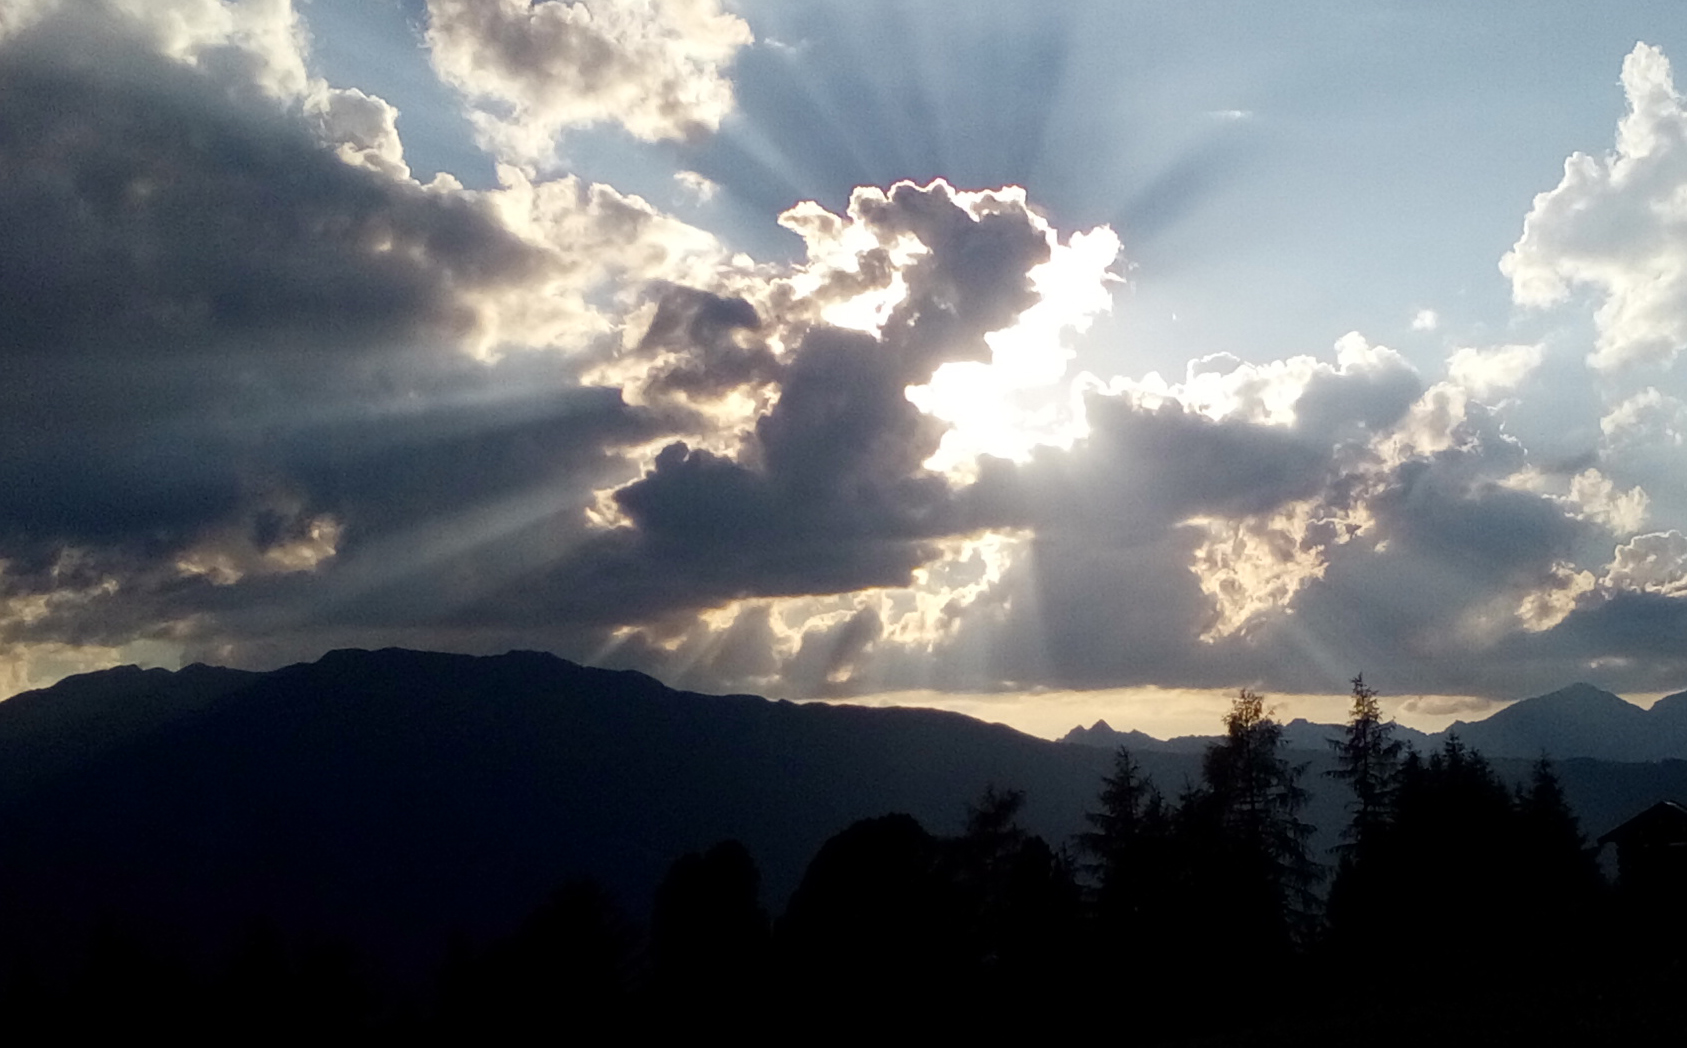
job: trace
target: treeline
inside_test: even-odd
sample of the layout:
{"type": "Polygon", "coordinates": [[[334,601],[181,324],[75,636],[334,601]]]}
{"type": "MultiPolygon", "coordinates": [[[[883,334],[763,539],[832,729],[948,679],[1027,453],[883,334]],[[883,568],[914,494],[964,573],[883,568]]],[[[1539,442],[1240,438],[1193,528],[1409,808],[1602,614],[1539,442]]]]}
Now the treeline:
{"type": "Polygon", "coordinates": [[[646,928],[634,925],[598,884],[570,881],[500,941],[455,940],[433,986],[405,998],[380,988],[348,948],[254,924],[207,976],[177,965],[119,921],[101,927],[69,979],[38,982],[25,958],[13,963],[2,1004],[15,1035],[131,1035],[142,1030],[253,1043],[348,1035],[440,1043],[534,1043],[709,1032],[738,1039],[1100,1037],[1129,1044],[1360,1043],[1677,1043],[1686,1028],[1677,999],[1684,968],[1682,885],[1644,893],[1607,884],[1546,761],[1522,788],[1508,788],[1483,758],[1454,739],[1427,756],[1403,748],[1380,715],[1373,690],[1355,678],[1351,716],[1331,773],[1348,789],[1348,820],[1334,857],[1311,854],[1304,765],[1292,764],[1261,697],[1242,691],[1202,761],[1201,777],[1170,797],[1121,749],[1079,840],[1058,848],[1021,828],[1022,793],[992,787],[970,808],[961,834],[937,837],[905,814],[855,822],[824,843],[777,920],[764,909],[754,857],[732,840],[677,859],[659,886],[646,928]]]}

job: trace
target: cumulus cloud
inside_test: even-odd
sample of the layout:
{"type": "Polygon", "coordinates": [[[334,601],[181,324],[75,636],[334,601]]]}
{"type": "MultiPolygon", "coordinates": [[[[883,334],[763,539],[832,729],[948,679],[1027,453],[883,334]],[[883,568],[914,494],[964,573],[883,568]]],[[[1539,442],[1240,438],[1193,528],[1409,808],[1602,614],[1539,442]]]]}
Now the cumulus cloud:
{"type": "MultiPolygon", "coordinates": [[[[644,478],[616,493],[615,499],[643,536],[660,539],[666,550],[690,546],[699,560],[728,556],[738,569],[729,584],[739,592],[790,592],[805,565],[812,566],[814,592],[900,582],[925,558],[918,543],[954,528],[948,483],[923,465],[937,449],[944,427],[907,400],[906,386],[928,377],[946,355],[974,353],[972,324],[1006,326],[1013,314],[974,319],[965,299],[947,299],[943,309],[894,309],[881,336],[821,324],[801,326],[800,340],[786,349],[779,371],[778,393],[769,412],[756,418],[736,456],[673,444],[661,452],[644,478]]],[[[955,259],[934,233],[935,248],[906,272],[911,289],[938,282],[955,259]]],[[[1023,282],[1028,264],[1009,253],[1001,264],[1023,282]]],[[[967,261],[982,267],[986,242],[967,261]]],[[[660,383],[676,372],[664,371],[651,381],[660,383]]]]}
{"type": "Polygon", "coordinates": [[[725,70],[739,49],[753,41],[745,21],[721,9],[718,0],[565,0],[429,0],[426,36],[434,66],[442,78],[463,94],[484,146],[511,163],[541,167],[552,161],[559,136],[566,130],[614,121],[644,141],[693,138],[716,129],[733,106],[733,91],[725,70]]]}
{"type": "Polygon", "coordinates": [[[1645,522],[1650,498],[1642,488],[1635,486],[1626,491],[1619,491],[1613,481],[1596,469],[1591,468],[1575,475],[1571,481],[1568,499],[1584,516],[1601,524],[1617,535],[1628,535],[1639,531],[1645,522]]]}
{"type": "Polygon", "coordinates": [[[1678,598],[1687,596],[1687,535],[1673,530],[1641,535],[1616,548],[1613,559],[1601,581],[1602,585],[1614,590],[1624,590],[1678,598]]]}
{"type": "Polygon", "coordinates": [[[1559,625],[1574,611],[1581,598],[1595,589],[1596,583],[1592,572],[1584,570],[1579,571],[1566,562],[1554,565],[1544,585],[1527,594],[1519,605],[1517,615],[1524,630],[1536,633],[1549,630],[1559,625]]]}
{"type": "Polygon", "coordinates": [[[1497,394],[1513,390],[1539,366],[1543,358],[1542,348],[1538,344],[1508,345],[1485,348],[1459,348],[1447,360],[1448,379],[1469,391],[1476,398],[1486,400],[1497,394]]]}
{"type": "Polygon", "coordinates": [[[720,185],[695,171],[683,170],[674,174],[674,180],[684,193],[700,203],[706,203],[712,200],[720,190],[720,185]]]}
{"type": "Polygon", "coordinates": [[[1680,446],[1687,441],[1687,403],[1650,387],[1623,400],[1610,409],[1600,420],[1600,429],[1609,443],[1617,447],[1633,445],[1656,444],[1680,446]]]}
{"type": "Polygon", "coordinates": [[[1289,606],[1299,590],[1323,574],[1325,545],[1310,534],[1315,526],[1328,531],[1330,541],[1343,541],[1363,527],[1327,517],[1313,518],[1318,509],[1309,501],[1291,505],[1285,512],[1234,519],[1218,518],[1196,519],[1191,522],[1208,533],[1195,552],[1192,569],[1203,592],[1213,599],[1215,615],[1202,640],[1214,641],[1240,632],[1262,615],[1289,606]]]}
{"type": "Polygon", "coordinates": [[[356,89],[338,89],[324,87],[312,94],[306,106],[314,118],[319,136],[333,147],[342,160],[351,165],[363,167],[399,181],[410,179],[410,169],[404,160],[402,143],[397,130],[397,109],[383,99],[356,89]]]}
{"type": "Polygon", "coordinates": [[[240,93],[257,92],[276,99],[296,99],[306,91],[310,81],[305,68],[306,32],[290,0],[73,0],[3,0],[0,4],[0,40],[54,17],[77,24],[84,29],[103,24],[138,41],[149,51],[201,71],[223,89],[240,93]]]}
{"type": "Polygon", "coordinates": [[[348,553],[359,579],[338,597],[383,585],[369,557],[405,558],[394,535],[435,526],[479,503],[526,499],[568,519],[604,481],[637,475],[616,449],[686,430],[684,421],[630,408],[614,390],[585,390],[567,357],[506,356],[522,346],[579,349],[614,329],[616,304],[597,293],[607,282],[693,275],[719,252],[711,237],[669,219],[639,199],[569,179],[538,184],[516,172],[491,193],[466,193],[445,180],[423,188],[409,178],[390,105],[375,97],[276,72],[297,66],[303,33],[286,3],[105,6],[42,6],[29,25],[11,19],[0,52],[0,219],[10,232],[0,245],[0,265],[31,277],[0,286],[8,381],[0,391],[0,482],[13,494],[0,509],[0,556],[9,564],[0,598],[39,611],[8,617],[0,638],[61,659],[60,642],[107,651],[136,637],[195,628],[230,631],[250,601],[273,601],[308,578],[330,587],[348,553]],[[563,496],[534,499],[522,493],[549,483],[565,484],[563,496]]]}
{"type": "Polygon", "coordinates": [[[1283,427],[1334,439],[1344,427],[1378,431],[1398,421],[1421,392],[1422,384],[1415,370],[1400,355],[1386,347],[1373,345],[1355,331],[1336,342],[1334,365],[1307,354],[1260,364],[1245,363],[1226,354],[1191,361],[1184,381],[1170,384],[1155,371],[1138,380],[1120,377],[1098,388],[1149,409],[1172,402],[1209,419],[1283,427]]]}
{"type": "Polygon", "coordinates": [[[1601,159],[1577,152],[1566,160],[1563,179],[1556,188],[1536,196],[1521,237],[1500,263],[1519,305],[1544,308],[1565,301],[1575,288],[1587,288],[1602,300],[1595,314],[1599,341],[1588,363],[1601,371],[1645,364],[1668,366],[1687,343],[1687,206],[1687,114],[1661,49],[1641,43],[1624,60],[1621,79],[1630,110],[1619,122],[1615,150],[1601,159]]]}
{"type": "Polygon", "coordinates": [[[685,686],[833,696],[896,688],[1268,683],[1273,688],[1340,690],[1354,667],[1450,692],[1492,691],[1521,665],[1543,675],[1572,661],[1660,649],[1682,613],[1680,532],[1637,534],[1672,496],[1619,453],[1680,429],[1676,400],[1652,387],[1608,408],[1600,447],[1570,464],[1540,464],[1486,401],[1521,388],[1543,359],[1537,345],[1458,350],[1432,384],[1401,355],[1352,332],[1326,351],[1267,361],[1208,355],[1176,374],[1072,375],[1077,336],[1111,306],[1122,246],[1112,230],[1058,231],[1018,187],[962,191],[942,181],[857,188],[843,209],[801,202],[778,217],[805,248],[795,264],[758,264],[635,195],[541,170],[567,128],[619,120],[638,138],[683,137],[717,125],[732,100],[724,69],[749,32],[716,4],[433,3],[429,31],[435,67],[464,93],[500,162],[490,189],[412,178],[390,103],[309,76],[304,28],[288,3],[197,0],[69,7],[8,2],[0,65],[0,266],[29,278],[0,285],[7,383],[0,387],[0,562],[0,675],[32,681],[15,659],[100,660],[140,642],[251,665],[312,656],[331,645],[399,643],[483,650],[525,645],[653,671],[685,686]]]}

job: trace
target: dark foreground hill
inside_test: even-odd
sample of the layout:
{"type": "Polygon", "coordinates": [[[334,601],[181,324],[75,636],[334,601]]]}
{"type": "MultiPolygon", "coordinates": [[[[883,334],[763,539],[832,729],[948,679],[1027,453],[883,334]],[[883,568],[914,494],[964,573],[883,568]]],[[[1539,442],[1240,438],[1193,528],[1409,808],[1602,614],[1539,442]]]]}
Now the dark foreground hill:
{"type": "MultiPolygon", "coordinates": [[[[925,710],[839,707],[676,692],[641,674],[584,668],[545,654],[519,652],[488,658],[389,650],[334,652],[315,663],[259,675],[198,666],[175,673],[121,669],[83,676],[0,704],[0,942],[47,963],[109,916],[172,935],[187,955],[216,952],[259,918],[293,935],[348,940],[379,970],[412,983],[435,972],[455,931],[478,943],[508,932],[566,879],[588,875],[608,887],[630,914],[644,914],[661,875],[677,857],[727,839],[742,840],[761,869],[767,908],[778,913],[823,841],[858,819],[905,811],[936,833],[954,833],[988,784],[1027,792],[1024,825],[1059,847],[1083,828],[1112,760],[1108,749],[1052,743],[956,714],[925,710]]],[[[1662,797],[1687,796],[1687,763],[1615,766],[1574,760],[1562,769],[1567,794],[1594,835],[1662,797]]],[[[1304,752],[1320,854],[1341,829],[1345,796],[1323,776],[1328,754],[1304,752]]],[[[1199,775],[1199,752],[1140,752],[1143,768],[1173,797],[1199,775]]],[[[1498,765],[1514,782],[1527,778],[1527,763],[1498,765]]]]}
{"type": "Polygon", "coordinates": [[[350,938],[388,964],[434,966],[452,929],[478,937],[506,931],[568,876],[591,875],[610,887],[630,911],[641,912],[669,862],[728,837],[744,841],[762,868],[768,903],[777,910],[824,839],[856,819],[905,811],[937,831],[953,831],[988,783],[1026,790],[1028,828],[1059,842],[1078,830],[1110,758],[941,711],[833,707],[675,692],[640,674],[583,668],[548,655],[521,652],[487,658],[390,650],[335,652],[314,663],[254,676],[194,667],[176,674],[127,670],[90,675],[0,704],[0,746],[15,774],[0,775],[0,917],[7,940],[51,944],[109,912],[179,930],[195,943],[216,943],[256,916],[350,938]]]}

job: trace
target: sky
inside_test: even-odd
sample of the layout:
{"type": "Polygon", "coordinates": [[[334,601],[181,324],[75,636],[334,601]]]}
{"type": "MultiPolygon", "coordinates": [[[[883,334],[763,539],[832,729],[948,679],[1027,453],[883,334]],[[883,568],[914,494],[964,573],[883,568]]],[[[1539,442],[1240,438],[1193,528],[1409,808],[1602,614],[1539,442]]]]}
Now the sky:
{"type": "Polygon", "coordinates": [[[0,697],[114,664],[274,667],[346,646],[548,651],[700,691],[945,706],[1049,736],[1097,718],[1162,735],[1215,730],[1225,694],[1252,686],[1288,713],[1338,720],[1350,677],[1361,672],[1402,722],[1429,729],[1583,679],[1641,701],[1687,687],[1687,117],[1671,58],[1687,57],[1687,26],[1674,3],[1060,3],[738,0],[0,0],[0,590],[0,697]]]}

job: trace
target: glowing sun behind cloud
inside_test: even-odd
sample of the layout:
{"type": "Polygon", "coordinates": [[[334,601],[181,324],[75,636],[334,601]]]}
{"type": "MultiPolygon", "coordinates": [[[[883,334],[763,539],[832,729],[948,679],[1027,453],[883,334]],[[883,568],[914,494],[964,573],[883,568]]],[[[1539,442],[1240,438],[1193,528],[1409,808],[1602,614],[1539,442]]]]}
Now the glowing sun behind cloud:
{"type": "MultiPolygon", "coordinates": [[[[973,478],[980,454],[1023,462],[1038,444],[1066,449],[1088,432],[1081,393],[1067,379],[1068,365],[1075,353],[1067,344],[1069,337],[1086,333],[1096,316],[1112,309],[1112,286],[1122,281],[1110,270],[1121,254],[1121,242],[1113,230],[1105,226],[1071,235],[1064,244],[1045,220],[1035,219],[1050,245],[1050,259],[1027,273],[1039,300],[1007,328],[985,335],[992,354],[990,362],[960,361],[943,364],[927,384],[909,387],[907,397],[921,410],[952,425],[926,466],[962,480],[973,478]]],[[[1014,186],[995,191],[959,194],[970,207],[1002,197],[1024,201],[1024,191],[1014,186]]]]}

